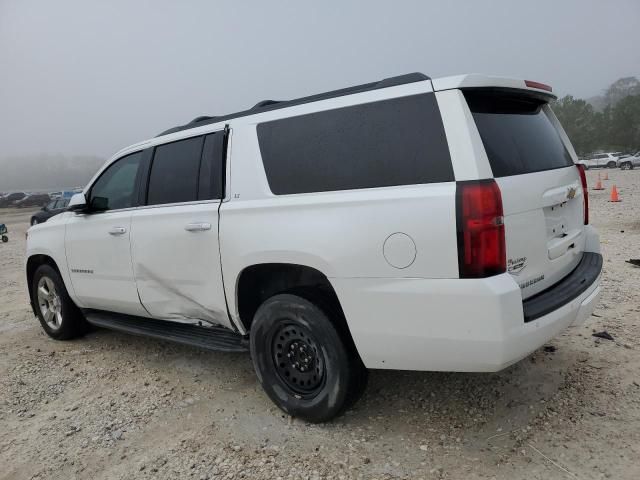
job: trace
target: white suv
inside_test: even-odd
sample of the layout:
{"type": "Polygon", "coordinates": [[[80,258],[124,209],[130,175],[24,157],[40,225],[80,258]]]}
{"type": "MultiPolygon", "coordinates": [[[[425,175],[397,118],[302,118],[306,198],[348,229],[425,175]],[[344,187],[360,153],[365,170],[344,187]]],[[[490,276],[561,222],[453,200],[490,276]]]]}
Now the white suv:
{"type": "Polygon", "coordinates": [[[79,336],[91,324],[222,351],[250,350],[257,375],[269,397],[285,412],[315,422],[328,420],[356,401],[364,389],[369,368],[495,372],[525,357],[567,327],[585,321],[597,303],[602,262],[597,232],[588,223],[588,200],[584,171],[574,165],[576,154],[548,104],[553,97],[548,86],[534,82],[474,75],[431,79],[421,74],[409,75],[287,102],[264,101],[247,111],[220,117],[202,117],[123,150],[111,158],[84,190],[71,200],[70,210],[28,230],[26,271],[33,309],[48,335],[59,340],[79,336]]]}
{"type": "Polygon", "coordinates": [[[578,160],[577,164],[584,165],[585,169],[594,168],[617,168],[621,152],[613,152],[611,153],[603,153],[595,154],[586,159],[582,159],[578,160]]]}

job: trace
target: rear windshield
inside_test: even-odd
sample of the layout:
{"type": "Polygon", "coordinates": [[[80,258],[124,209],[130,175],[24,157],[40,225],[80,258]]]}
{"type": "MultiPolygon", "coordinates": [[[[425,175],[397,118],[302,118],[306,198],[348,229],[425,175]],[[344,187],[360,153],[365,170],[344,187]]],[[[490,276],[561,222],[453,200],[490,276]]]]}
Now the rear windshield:
{"type": "Polygon", "coordinates": [[[560,137],[558,132],[543,109],[544,102],[535,98],[502,92],[472,91],[465,91],[464,94],[474,118],[488,157],[495,178],[523,174],[572,166],[573,162],[560,137]]]}

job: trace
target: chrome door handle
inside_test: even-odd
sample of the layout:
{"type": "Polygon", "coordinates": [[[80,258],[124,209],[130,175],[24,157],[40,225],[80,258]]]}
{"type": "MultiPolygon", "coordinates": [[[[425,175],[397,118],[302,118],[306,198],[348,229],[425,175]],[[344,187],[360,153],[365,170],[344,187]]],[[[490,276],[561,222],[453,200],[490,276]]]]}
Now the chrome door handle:
{"type": "Polygon", "coordinates": [[[185,226],[185,230],[187,231],[194,232],[210,230],[211,228],[211,224],[209,223],[190,223],[185,226]]]}
{"type": "Polygon", "coordinates": [[[127,232],[125,227],[113,227],[107,232],[111,235],[121,235],[127,232]]]}

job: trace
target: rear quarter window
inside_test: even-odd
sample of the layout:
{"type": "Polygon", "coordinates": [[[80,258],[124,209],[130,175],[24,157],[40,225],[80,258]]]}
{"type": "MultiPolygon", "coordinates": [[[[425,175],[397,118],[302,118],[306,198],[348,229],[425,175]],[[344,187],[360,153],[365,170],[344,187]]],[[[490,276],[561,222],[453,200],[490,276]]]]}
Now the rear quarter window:
{"type": "Polygon", "coordinates": [[[261,153],[270,189],[275,195],[345,190],[454,181],[454,176],[443,126],[435,97],[432,93],[393,99],[336,109],[262,123],[257,128],[261,153]]]}
{"type": "Polygon", "coordinates": [[[463,92],[473,116],[490,163],[494,177],[501,177],[524,174],[572,166],[573,162],[569,153],[565,147],[558,132],[542,107],[547,104],[541,100],[523,95],[500,92],[487,92],[478,90],[463,92]]]}

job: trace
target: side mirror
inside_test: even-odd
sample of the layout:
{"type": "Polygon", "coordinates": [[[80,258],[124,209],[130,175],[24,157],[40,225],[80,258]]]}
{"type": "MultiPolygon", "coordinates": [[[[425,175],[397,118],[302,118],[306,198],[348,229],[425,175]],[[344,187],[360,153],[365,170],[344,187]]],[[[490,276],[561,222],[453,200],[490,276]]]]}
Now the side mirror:
{"type": "Polygon", "coordinates": [[[87,210],[87,203],[85,195],[83,193],[79,193],[73,195],[70,200],[68,206],[68,210],[77,212],[81,213],[87,210]]]}

